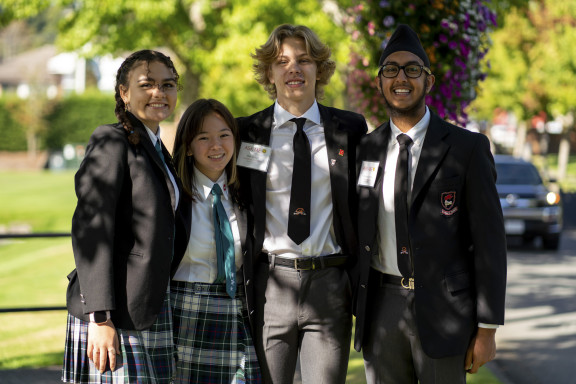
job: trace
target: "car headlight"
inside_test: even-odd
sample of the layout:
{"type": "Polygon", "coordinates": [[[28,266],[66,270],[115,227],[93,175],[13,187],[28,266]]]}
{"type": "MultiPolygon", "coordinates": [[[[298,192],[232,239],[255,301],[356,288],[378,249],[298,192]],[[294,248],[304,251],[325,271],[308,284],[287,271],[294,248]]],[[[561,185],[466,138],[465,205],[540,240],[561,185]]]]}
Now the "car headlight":
{"type": "Polygon", "coordinates": [[[559,203],[560,201],[560,196],[558,193],[552,192],[548,192],[548,193],[546,196],[546,200],[549,205],[555,205],[559,203]]]}

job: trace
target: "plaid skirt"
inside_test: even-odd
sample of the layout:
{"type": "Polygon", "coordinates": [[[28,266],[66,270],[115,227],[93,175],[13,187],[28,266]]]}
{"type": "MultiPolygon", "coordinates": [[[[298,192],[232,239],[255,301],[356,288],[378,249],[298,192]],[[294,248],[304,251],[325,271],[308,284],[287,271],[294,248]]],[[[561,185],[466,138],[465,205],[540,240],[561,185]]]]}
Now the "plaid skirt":
{"type": "Polygon", "coordinates": [[[119,338],[121,354],[117,356],[117,366],[114,372],[107,370],[102,374],[95,368],[94,364],[87,356],[87,336],[89,323],[68,314],[67,331],[62,378],[63,382],[90,384],[166,384],[173,383],[173,376],[175,372],[175,352],[173,340],[172,318],[169,300],[169,294],[167,294],[161,311],[151,328],[143,331],[116,329],[119,338]]]}
{"type": "Polygon", "coordinates": [[[261,383],[262,379],[250,330],[243,289],[239,285],[235,299],[231,299],[226,292],[225,284],[212,284],[171,281],[171,298],[176,346],[178,354],[175,383],[215,384],[248,383],[261,383]]]}

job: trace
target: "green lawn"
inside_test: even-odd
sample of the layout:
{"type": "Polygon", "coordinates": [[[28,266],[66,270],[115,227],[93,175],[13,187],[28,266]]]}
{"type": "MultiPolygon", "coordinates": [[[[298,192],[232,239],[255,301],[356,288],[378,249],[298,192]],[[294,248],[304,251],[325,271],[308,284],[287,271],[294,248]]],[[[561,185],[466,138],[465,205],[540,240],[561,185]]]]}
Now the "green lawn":
{"type": "MultiPolygon", "coordinates": [[[[0,240],[0,308],[15,308],[45,306],[61,306],[65,304],[66,276],[74,265],[70,239],[64,238],[0,240]]],[[[73,172],[52,173],[48,172],[0,172],[0,229],[29,228],[34,232],[69,232],[71,219],[76,201],[73,188],[73,172]]],[[[13,369],[23,367],[38,367],[61,364],[64,346],[66,315],[65,310],[44,312],[0,313],[0,369],[13,369]]],[[[347,380],[348,384],[365,384],[362,355],[352,349],[347,380]]],[[[484,367],[478,375],[469,376],[468,382],[474,384],[500,384],[484,367]]]]}

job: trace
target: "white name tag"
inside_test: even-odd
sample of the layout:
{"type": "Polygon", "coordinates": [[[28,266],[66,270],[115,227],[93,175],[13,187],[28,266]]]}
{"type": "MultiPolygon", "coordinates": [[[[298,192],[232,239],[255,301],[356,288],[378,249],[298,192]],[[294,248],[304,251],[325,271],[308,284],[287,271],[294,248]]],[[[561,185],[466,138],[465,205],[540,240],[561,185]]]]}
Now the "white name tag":
{"type": "Polygon", "coordinates": [[[270,159],[271,151],[271,147],[252,143],[242,142],[240,148],[237,160],[237,165],[248,168],[265,172],[267,172],[268,167],[270,159]]]}
{"type": "Polygon", "coordinates": [[[375,161],[363,161],[360,173],[358,180],[358,186],[374,187],[379,166],[379,162],[375,161]]]}

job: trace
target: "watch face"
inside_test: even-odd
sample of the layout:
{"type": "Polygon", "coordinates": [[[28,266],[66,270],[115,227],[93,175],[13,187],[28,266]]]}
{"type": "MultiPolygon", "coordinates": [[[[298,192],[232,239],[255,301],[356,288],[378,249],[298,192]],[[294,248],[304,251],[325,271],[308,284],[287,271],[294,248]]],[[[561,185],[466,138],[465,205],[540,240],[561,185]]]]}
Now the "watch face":
{"type": "Polygon", "coordinates": [[[102,323],[107,321],[107,316],[105,311],[98,311],[94,312],[94,322],[97,323],[102,323]]]}

